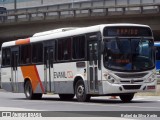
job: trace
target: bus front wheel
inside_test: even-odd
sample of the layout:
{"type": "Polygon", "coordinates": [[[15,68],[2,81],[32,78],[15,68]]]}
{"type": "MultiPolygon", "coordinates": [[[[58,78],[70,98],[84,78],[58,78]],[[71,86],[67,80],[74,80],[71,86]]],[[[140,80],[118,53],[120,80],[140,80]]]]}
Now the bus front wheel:
{"type": "Polygon", "coordinates": [[[126,103],[130,102],[133,98],[134,96],[134,92],[133,94],[121,95],[120,96],[120,100],[121,98],[122,102],[126,103]]]}
{"type": "Polygon", "coordinates": [[[86,95],[85,86],[83,80],[78,80],[75,86],[75,91],[76,97],[79,102],[84,102],[89,101],[91,96],[87,94],[86,95]]]}
{"type": "Polygon", "coordinates": [[[32,86],[30,81],[27,81],[24,87],[24,91],[26,98],[31,100],[32,99],[41,99],[42,98],[42,94],[40,93],[33,93],[33,91],[32,86]]]}

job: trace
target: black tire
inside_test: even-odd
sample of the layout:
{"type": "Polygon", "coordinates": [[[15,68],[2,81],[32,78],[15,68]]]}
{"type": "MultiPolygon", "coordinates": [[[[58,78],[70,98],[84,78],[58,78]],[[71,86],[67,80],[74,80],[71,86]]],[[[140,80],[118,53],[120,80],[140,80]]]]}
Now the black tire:
{"type": "Polygon", "coordinates": [[[42,98],[42,94],[40,93],[33,93],[32,85],[31,85],[30,81],[27,81],[24,88],[24,91],[26,98],[31,100],[34,99],[41,99],[42,98]]]}
{"type": "Polygon", "coordinates": [[[42,97],[42,93],[34,93],[33,95],[33,99],[38,100],[40,100],[42,97]]]}
{"type": "Polygon", "coordinates": [[[59,94],[60,99],[63,100],[72,100],[73,99],[75,95],[73,94],[59,94]]]}
{"type": "Polygon", "coordinates": [[[121,95],[120,96],[120,100],[121,98],[122,102],[126,103],[131,102],[132,98],[133,100],[134,94],[133,92],[133,94],[121,95]]]}
{"type": "Polygon", "coordinates": [[[75,91],[76,97],[79,102],[85,102],[89,101],[91,96],[87,94],[86,93],[85,86],[83,80],[78,80],[75,86],[75,91]]]}

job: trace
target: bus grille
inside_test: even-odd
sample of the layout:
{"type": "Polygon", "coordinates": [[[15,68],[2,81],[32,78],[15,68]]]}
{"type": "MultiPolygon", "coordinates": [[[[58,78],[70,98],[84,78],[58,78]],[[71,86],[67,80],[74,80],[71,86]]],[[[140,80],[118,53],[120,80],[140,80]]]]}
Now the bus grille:
{"type": "Polygon", "coordinates": [[[141,85],[123,85],[123,87],[125,90],[129,90],[140,89],[141,85]]]}
{"type": "Polygon", "coordinates": [[[123,78],[141,78],[145,76],[146,74],[147,76],[147,73],[143,73],[131,74],[126,74],[116,73],[117,76],[123,78]]]}
{"type": "MultiPolygon", "coordinates": [[[[124,84],[124,83],[128,83],[126,84],[131,83],[131,81],[132,80],[121,80],[120,82],[124,84]]],[[[144,81],[142,80],[134,80],[134,83],[140,83],[144,81]]],[[[133,84],[133,83],[132,83],[132,84],[133,84]]]]}

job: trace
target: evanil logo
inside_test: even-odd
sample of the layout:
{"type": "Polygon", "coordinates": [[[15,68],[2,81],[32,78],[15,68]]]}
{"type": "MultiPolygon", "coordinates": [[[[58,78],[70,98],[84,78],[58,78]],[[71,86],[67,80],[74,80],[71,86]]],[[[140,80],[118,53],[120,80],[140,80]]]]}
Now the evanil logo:
{"type": "Polygon", "coordinates": [[[65,71],[61,72],[54,72],[54,78],[73,78],[73,72],[71,71],[65,71]]]}

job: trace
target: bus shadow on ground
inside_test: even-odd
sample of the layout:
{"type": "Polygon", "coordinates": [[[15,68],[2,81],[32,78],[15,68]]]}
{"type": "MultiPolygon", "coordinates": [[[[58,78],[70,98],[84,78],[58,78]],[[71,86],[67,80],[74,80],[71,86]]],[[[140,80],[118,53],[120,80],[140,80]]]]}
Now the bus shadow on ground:
{"type": "MultiPolygon", "coordinates": [[[[131,102],[127,103],[123,103],[119,98],[115,99],[111,99],[107,98],[106,99],[102,98],[104,99],[101,99],[97,98],[99,99],[94,98],[94,97],[89,100],[91,101],[85,102],[78,102],[76,98],[75,98],[71,100],[62,100],[58,97],[42,97],[41,99],[37,100],[38,99],[32,100],[28,100],[29,101],[40,101],[38,102],[42,101],[57,102],[68,102],[83,103],[94,103],[109,104],[126,104],[141,103],[154,103],[157,101],[151,100],[150,101],[143,99],[145,100],[134,100],[134,98],[131,102]]],[[[22,101],[20,100],[24,101],[22,100],[27,100],[26,98],[25,97],[23,98],[10,98],[10,99],[14,100],[18,100],[22,101]]]]}
{"type": "Polygon", "coordinates": [[[71,100],[61,100],[61,99],[57,97],[58,98],[50,98],[44,97],[40,100],[37,101],[49,101],[64,102],[69,102],[84,103],[96,103],[107,104],[105,103],[110,104],[125,104],[140,103],[152,103],[156,101],[152,101],[140,100],[132,100],[132,101],[128,103],[124,103],[119,99],[96,99],[92,98],[90,101],[86,102],[78,102],[76,98],[75,98],[71,100]]]}

